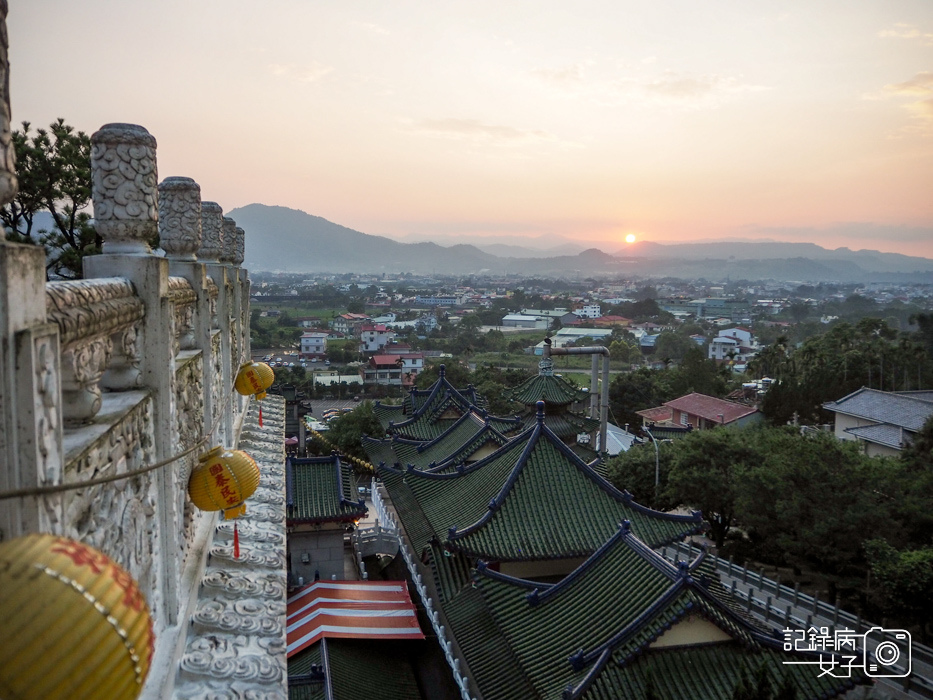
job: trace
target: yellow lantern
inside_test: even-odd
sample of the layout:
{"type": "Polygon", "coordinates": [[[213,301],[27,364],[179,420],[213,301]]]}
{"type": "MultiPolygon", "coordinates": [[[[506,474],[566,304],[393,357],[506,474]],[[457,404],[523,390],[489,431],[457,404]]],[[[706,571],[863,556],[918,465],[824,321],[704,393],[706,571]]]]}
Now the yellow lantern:
{"type": "Polygon", "coordinates": [[[259,487],[260,471],[255,461],[243,451],[235,450],[225,450],[219,446],[199,457],[199,462],[190,475],[188,486],[188,492],[194,504],[202,510],[213,511],[224,510],[226,518],[234,518],[245,513],[244,501],[259,487]]]}
{"type": "Polygon", "coordinates": [[[237,392],[244,396],[255,395],[260,400],[266,397],[266,390],[273,384],[275,377],[274,371],[268,364],[260,362],[248,362],[240,366],[234,385],[237,392]]]}
{"type": "Polygon", "coordinates": [[[123,568],[99,551],[80,542],[47,534],[33,534],[0,543],[0,696],[6,700],[93,699],[108,700],[137,698],[150,668],[155,639],[149,609],[135,581],[123,568]]]}

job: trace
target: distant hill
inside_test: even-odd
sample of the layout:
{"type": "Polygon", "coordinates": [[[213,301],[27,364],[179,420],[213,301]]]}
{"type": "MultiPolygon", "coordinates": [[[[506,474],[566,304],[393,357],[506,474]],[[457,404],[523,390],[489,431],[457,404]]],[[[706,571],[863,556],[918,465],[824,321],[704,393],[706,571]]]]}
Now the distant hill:
{"type": "Polygon", "coordinates": [[[554,254],[569,250],[562,245],[545,258],[540,252],[509,245],[482,244],[485,249],[465,244],[444,247],[431,242],[403,243],[381,236],[368,235],[312,215],[285,207],[253,204],[226,213],[247,231],[245,265],[252,270],[303,272],[335,272],[449,274],[509,273],[574,278],[614,275],[620,276],[702,278],[712,281],[730,279],[771,279],[788,281],[891,282],[933,282],[933,260],[875,251],[829,250],[811,243],[733,242],[664,245],[650,242],[635,243],[612,255],[592,247],[577,254],[554,254]]]}

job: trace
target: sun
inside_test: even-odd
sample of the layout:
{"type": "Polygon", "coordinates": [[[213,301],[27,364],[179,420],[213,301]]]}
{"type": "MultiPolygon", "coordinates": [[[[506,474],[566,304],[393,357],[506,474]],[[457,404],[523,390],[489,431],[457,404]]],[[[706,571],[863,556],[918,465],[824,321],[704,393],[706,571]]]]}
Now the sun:
{"type": "Polygon", "coordinates": [[[625,236],[625,241],[628,243],[633,243],[636,241],[636,237],[634,233],[630,233],[625,236]]]}

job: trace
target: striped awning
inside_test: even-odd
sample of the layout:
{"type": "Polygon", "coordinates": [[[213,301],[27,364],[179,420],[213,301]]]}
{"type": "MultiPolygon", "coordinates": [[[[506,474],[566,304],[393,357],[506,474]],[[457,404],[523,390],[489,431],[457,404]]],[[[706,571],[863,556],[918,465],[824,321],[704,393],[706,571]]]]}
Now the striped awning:
{"type": "Polygon", "coordinates": [[[397,581],[368,582],[364,581],[341,582],[337,581],[317,581],[296,591],[287,601],[287,658],[306,648],[323,637],[383,639],[423,639],[415,608],[409,596],[405,582],[397,581]]]}

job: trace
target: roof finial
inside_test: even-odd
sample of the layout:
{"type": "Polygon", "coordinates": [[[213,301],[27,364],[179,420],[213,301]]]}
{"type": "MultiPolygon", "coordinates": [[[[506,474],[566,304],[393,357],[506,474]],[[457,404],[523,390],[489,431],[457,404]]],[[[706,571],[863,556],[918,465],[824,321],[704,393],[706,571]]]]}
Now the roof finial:
{"type": "Polygon", "coordinates": [[[446,370],[445,364],[441,363],[439,367],[439,377],[444,379],[446,370]]]}
{"type": "Polygon", "coordinates": [[[543,425],[544,421],[545,411],[545,403],[542,399],[536,402],[537,421],[539,425],[543,425]]]}
{"type": "Polygon", "coordinates": [[[621,521],[619,527],[620,530],[623,535],[628,535],[631,531],[631,524],[629,520],[625,519],[625,520],[621,521]]]}

